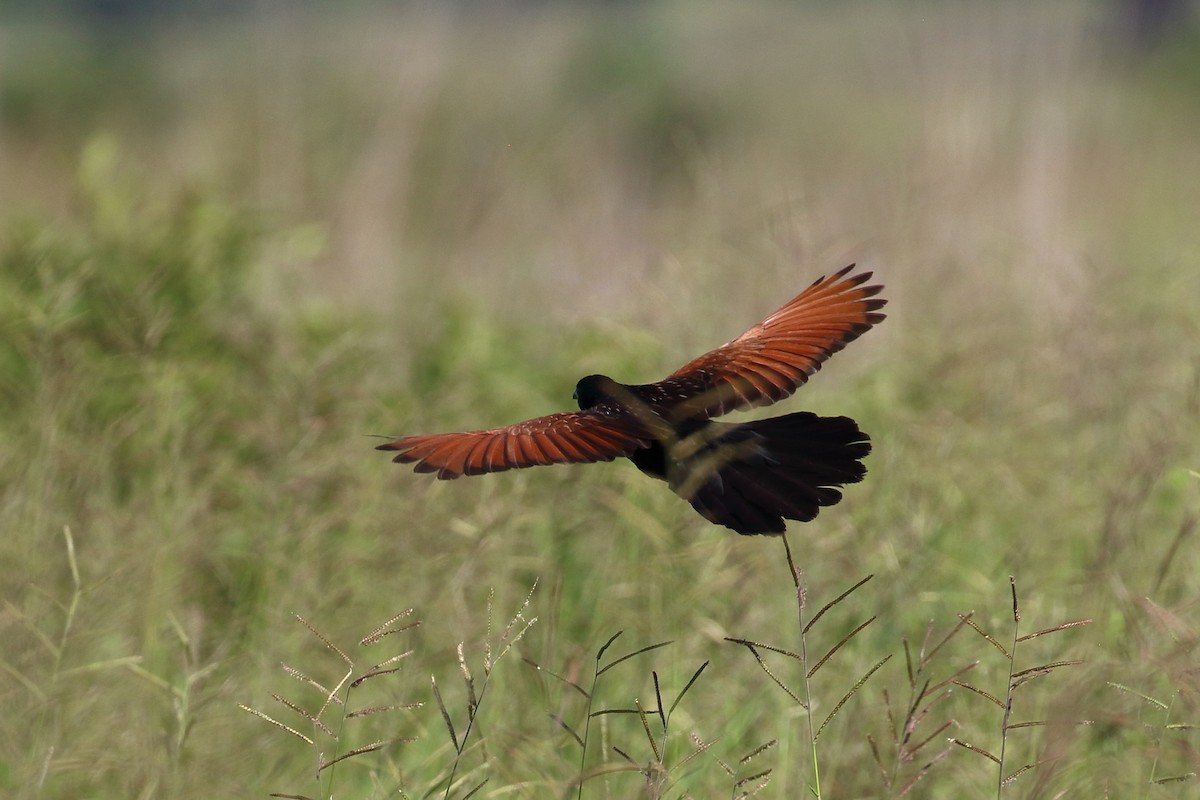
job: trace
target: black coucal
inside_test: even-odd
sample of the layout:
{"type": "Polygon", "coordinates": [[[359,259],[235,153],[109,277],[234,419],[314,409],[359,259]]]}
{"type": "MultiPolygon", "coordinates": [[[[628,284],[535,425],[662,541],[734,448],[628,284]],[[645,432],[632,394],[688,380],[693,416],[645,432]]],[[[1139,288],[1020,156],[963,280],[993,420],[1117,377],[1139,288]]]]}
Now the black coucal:
{"type": "Polygon", "coordinates": [[[742,534],[782,534],[787,520],[808,521],[841,499],[840,486],[860,481],[867,470],[860,461],[870,452],[869,436],[849,417],[822,417],[806,411],[732,425],[710,419],[734,410],[768,405],[791,395],[831,355],[884,319],[880,285],[865,285],[872,273],[851,274],[854,264],[828,278],[820,278],[790,302],[739,337],[688,363],[658,383],[627,385],[598,374],[580,379],[573,394],[580,410],[553,414],[491,430],[400,437],[376,449],[398,451],[393,461],[414,464],[416,472],[436,472],[439,479],[559,463],[590,463],[628,457],[642,472],[665,481],[707,519],[742,534]]]}

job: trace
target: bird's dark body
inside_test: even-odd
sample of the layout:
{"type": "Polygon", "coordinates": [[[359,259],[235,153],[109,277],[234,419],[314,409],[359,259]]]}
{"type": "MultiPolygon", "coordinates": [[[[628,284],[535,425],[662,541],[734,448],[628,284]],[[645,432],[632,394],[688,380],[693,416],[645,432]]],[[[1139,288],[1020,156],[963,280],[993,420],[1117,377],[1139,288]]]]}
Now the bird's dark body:
{"type": "Polygon", "coordinates": [[[706,518],[743,534],[783,533],[786,519],[810,521],[822,507],[838,503],[842,494],[835,486],[861,481],[866,471],[860,460],[870,452],[869,437],[848,417],[822,417],[807,411],[738,424],[719,422],[687,412],[687,403],[701,391],[691,382],[671,381],[646,385],[624,385],[602,375],[591,375],[579,381],[574,395],[581,409],[614,405],[633,417],[652,417],[648,424],[659,426],[648,446],[637,449],[627,457],[643,473],[666,482],[706,518]]]}
{"type": "Polygon", "coordinates": [[[445,479],[558,463],[590,463],[626,457],[645,474],[663,480],[705,518],[743,534],[783,534],[786,520],[808,521],[841,499],[840,486],[860,481],[866,471],[861,461],[870,451],[869,437],[848,417],[821,417],[806,411],[742,423],[715,422],[712,418],[734,411],[771,404],[792,395],[834,353],[884,319],[880,285],[866,285],[870,272],[852,275],[853,264],[828,278],[822,277],[774,313],[738,337],[688,363],[659,382],[627,385],[598,374],[580,379],[574,394],[580,410],[556,413],[497,428],[457,433],[404,436],[379,447],[398,452],[394,460],[445,479]]]}
{"type": "Polygon", "coordinates": [[[581,410],[606,406],[618,406],[624,413],[631,408],[653,409],[651,413],[669,429],[670,437],[659,436],[652,438],[649,446],[637,449],[628,458],[646,475],[669,481],[667,443],[684,439],[694,434],[700,434],[708,425],[718,424],[702,418],[675,419],[675,410],[679,404],[701,391],[694,381],[669,380],[654,384],[625,385],[603,375],[591,375],[579,380],[573,396],[581,410]]]}

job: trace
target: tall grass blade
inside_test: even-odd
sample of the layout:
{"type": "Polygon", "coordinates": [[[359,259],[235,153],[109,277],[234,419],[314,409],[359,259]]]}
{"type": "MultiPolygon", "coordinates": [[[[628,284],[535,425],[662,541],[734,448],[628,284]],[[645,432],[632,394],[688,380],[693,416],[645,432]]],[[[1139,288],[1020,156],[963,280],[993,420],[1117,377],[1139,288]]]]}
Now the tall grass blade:
{"type": "Polygon", "coordinates": [[[365,707],[348,713],[347,718],[362,717],[399,710],[410,710],[424,707],[424,703],[420,702],[403,704],[394,704],[365,707]]]}
{"type": "Polygon", "coordinates": [[[904,797],[919,781],[925,777],[936,764],[944,759],[952,751],[952,747],[948,747],[920,768],[906,783],[902,785],[897,794],[898,797],[904,797]]]}
{"type": "Polygon", "coordinates": [[[596,656],[596,661],[599,662],[609,647],[623,634],[623,630],[618,630],[616,633],[612,634],[608,640],[598,649],[596,656]]]}
{"type": "Polygon", "coordinates": [[[1048,674],[1060,667],[1077,666],[1086,662],[1082,659],[1070,659],[1068,660],[1062,660],[1024,669],[1013,673],[1012,677],[1015,679],[1024,677],[1035,673],[1038,675],[1048,674]]]}
{"type": "Polygon", "coordinates": [[[762,744],[739,759],[739,765],[744,765],[758,756],[778,745],[778,739],[770,739],[762,744]]]}
{"type": "Polygon", "coordinates": [[[756,641],[737,638],[725,637],[725,641],[750,647],[777,653],[799,661],[803,661],[803,655],[786,649],[756,641]]]}
{"type": "Polygon", "coordinates": [[[1091,624],[1093,619],[1083,619],[1065,623],[1022,636],[1017,639],[1017,642],[1022,642],[1050,634],[1066,630],[1091,624]]]}
{"type": "Polygon", "coordinates": [[[985,757],[999,765],[1001,762],[999,758],[985,749],[972,744],[960,739],[952,738],[950,741],[955,745],[985,757]]]}
{"type": "Polygon", "coordinates": [[[883,786],[887,787],[889,783],[889,774],[887,769],[883,762],[878,745],[873,736],[869,734],[866,737],[870,751],[876,766],[879,771],[881,780],[883,786]]]}
{"type": "Polygon", "coordinates": [[[314,688],[325,696],[330,696],[330,690],[319,682],[309,677],[301,671],[285,663],[281,663],[281,669],[288,675],[314,688]]]}
{"type": "Polygon", "coordinates": [[[589,692],[577,683],[539,664],[528,657],[522,656],[522,661],[536,670],[540,672],[548,675],[563,684],[573,689],[585,698],[590,698],[589,692]]]}
{"type": "Polygon", "coordinates": [[[316,716],[310,712],[280,695],[276,693],[272,693],[272,698],[284,705],[294,712],[302,716],[312,724],[331,737],[336,739],[337,738],[333,730],[331,729],[316,716]]]}
{"type": "Polygon", "coordinates": [[[824,605],[809,621],[802,629],[802,633],[807,634],[812,627],[818,622],[825,613],[842,601],[855,591],[874,578],[874,574],[869,574],[832,600],[824,605]]]}
{"type": "Polygon", "coordinates": [[[954,720],[948,720],[944,722],[924,739],[911,747],[906,748],[906,751],[909,756],[913,756],[922,749],[930,742],[948,729],[957,726],[958,723],[954,720]]]}
{"type": "Polygon", "coordinates": [[[817,730],[814,735],[814,740],[818,738],[826,727],[832,721],[851,698],[871,677],[878,670],[892,658],[894,654],[889,654],[879,661],[864,674],[856,683],[839,701],[826,717],[817,730]]]}
{"type": "Polygon", "coordinates": [[[450,737],[456,753],[461,754],[462,752],[455,730],[454,726],[436,682],[436,678],[431,676],[432,687],[437,704],[450,737]]]}
{"type": "Polygon", "coordinates": [[[1164,711],[1169,710],[1169,706],[1165,703],[1150,696],[1122,684],[1109,681],[1107,685],[1118,690],[1135,696],[1147,703],[1154,705],[1164,711]]]}
{"type": "Polygon", "coordinates": [[[409,608],[393,617],[376,628],[360,640],[360,645],[367,646],[376,643],[387,636],[407,631],[420,626],[421,621],[415,621],[407,625],[397,628],[391,628],[397,621],[414,613],[414,608],[409,608]]]}
{"type": "Polygon", "coordinates": [[[614,746],[612,748],[614,752],[615,752],[631,764],[637,766],[640,771],[641,767],[627,754],[622,750],[618,747],[614,746]]]}
{"type": "Polygon", "coordinates": [[[468,709],[469,719],[473,720],[479,704],[478,698],[476,694],[474,681],[465,657],[464,647],[464,643],[460,642],[457,647],[457,656],[460,672],[463,677],[468,697],[468,709]]]}
{"type": "Polygon", "coordinates": [[[380,740],[364,746],[358,747],[341,754],[334,758],[328,761],[323,760],[318,769],[319,772],[340,762],[353,757],[366,753],[378,751],[388,744],[388,740],[380,740]]]}
{"type": "Polygon", "coordinates": [[[616,659],[597,671],[597,677],[598,677],[614,667],[632,658],[664,647],[673,643],[669,640],[644,647],[627,654],[616,659]]]}
{"type": "Polygon", "coordinates": [[[961,676],[979,666],[979,661],[971,662],[960,668],[955,672],[938,683],[927,687],[927,693],[935,692],[946,686],[953,685],[962,685],[959,681],[961,676]]]}
{"type": "Polygon", "coordinates": [[[288,733],[300,739],[310,745],[315,745],[314,740],[283,723],[276,720],[262,712],[242,704],[238,704],[239,708],[260,718],[288,733]]]}
{"type": "MultiPolygon", "coordinates": [[[[767,769],[745,777],[735,782],[733,790],[738,791],[746,784],[766,778],[771,775],[773,769],[767,769]]],[[[755,792],[766,786],[766,781],[758,787],[755,787],[751,793],[739,795],[743,797],[750,796],[755,792]]]]}
{"type": "Polygon", "coordinates": [[[654,739],[649,726],[647,713],[639,701],[635,699],[635,707],[645,733],[653,752],[656,761],[661,762],[662,756],[658,746],[654,739]]]}
{"type": "Polygon", "coordinates": [[[808,672],[806,677],[812,678],[821,667],[855,636],[876,620],[878,616],[872,616],[847,634],[832,647],[808,672]]]}
{"type": "Polygon", "coordinates": [[[549,714],[548,717],[569,734],[570,734],[581,747],[585,746],[584,740],[565,720],[561,715],[555,714],[549,714]]]}
{"type": "Polygon", "coordinates": [[[661,690],[659,678],[657,672],[652,670],[652,680],[656,701],[655,713],[659,716],[660,722],[665,730],[667,723],[667,718],[662,700],[661,690]]]}
{"type": "Polygon", "coordinates": [[[744,640],[734,640],[730,639],[730,641],[746,646],[755,658],[759,666],[770,679],[781,689],[796,703],[807,711],[809,706],[794,692],[783,683],[771,670],[759,653],[755,644],[744,640]]]}
{"type": "MultiPolygon", "coordinates": [[[[925,707],[910,713],[906,727],[904,741],[907,742],[915,730],[925,719],[932,710],[940,703],[951,696],[952,692],[949,689],[936,695],[925,707]]],[[[918,748],[914,747],[908,752],[914,752],[918,748]]]]}
{"type": "MultiPolygon", "coordinates": [[[[959,621],[933,648],[926,652],[923,644],[920,660],[921,667],[931,662],[935,655],[966,626],[970,625],[974,612],[969,612],[964,615],[959,614],[959,621]]],[[[931,625],[929,630],[933,630],[931,625]]]]}
{"type": "Polygon", "coordinates": [[[963,615],[959,615],[960,620],[975,631],[998,650],[1002,654],[1005,659],[1011,659],[1012,657],[1007,649],[993,637],[982,629],[969,615],[963,615]]]}
{"type": "Polygon", "coordinates": [[[1023,728],[1038,727],[1061,726],[1089,726],[1095,724],[1095,720],[1034,720],[1010,724],[1008,727],[1010,730],[1023,728]]]}
{"type": "Polygon", "coordinates": [[[1196,772],[1190,772],[1179,775],[1154,779],[1152,783],[1159,785],[1184,782],[1195,779],[1198,777],[1196,772]]]}
{"type": "Polygon", "coordinates": [[[490,778],[485,778],[463,796],[463,800],[468,800],[483,788],[484,785],[487,784],[490,778]]]}
{"type": "Polygon", "coordinates": [[[975,693],[991,702],[1001,709],[1005,708],[1005,703],[995,696],[983,689],[963,681],[957,680],[953,680],[954,685],[961,687],[975,693]]]}
{"type": "Polygon", "coordinates": [[[667,716],[670,716],[683,698],[697,681],[701,675],[709,665],[711,661],[705,661],[693,674],[684,687],[677,696],[667,712],[667,716]]]}
{"type": "Polygon", "coordinates": [[[299,614],[292,615],[302,624],[330,650],[337,654],[345,664],[352,666],[353,663],[349,656],[326,637],[314,626],[307,620],[299,614]]]}
{"type": "Polygon", "coordinates": [[[1023,766],[1004,778],[1001,784],[1003,786],[1007,786],[1013,783],[1023,774],[1038,767],[1048,763],[1052,763],[1061,759],[1061,756],[1054,756],[1048,758],[1042,759],[1036,762],[1023,766]]]}

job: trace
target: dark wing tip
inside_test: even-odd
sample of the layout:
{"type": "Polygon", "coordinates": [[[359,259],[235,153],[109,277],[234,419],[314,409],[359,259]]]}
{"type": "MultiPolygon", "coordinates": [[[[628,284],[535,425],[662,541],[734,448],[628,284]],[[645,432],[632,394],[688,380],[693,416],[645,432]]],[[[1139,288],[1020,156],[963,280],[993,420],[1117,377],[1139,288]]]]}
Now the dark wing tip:
{"type": "MultiPolygon", "coordinates": [[[[868,327],[878,324],[885,319],[887,315],[877,312],[888,304],[888,299],[877,296],[886,288],[881,283],[859,288],[858,302],[861,302],[866,313],[865,318],[868,327]]],[[[857,287],[864,283],[872,277],[873,272],[865,272],[852,278],[852,285],[857,287]]]]}
{"type": "MultiPolygon", "coordinates": [[[[806,289],[811,289],[825,282],[834,282],[844,277],[856,267],[856,263],[852,263],[829,276],[822,275],[815,279],[806,289]]],[[[871,276],[872,272],[867,272],[860,276],[855,276],[854,280],[856,285],[871,276]]]]}
{"type": "Polygon", "coordinates": [[[396,463],[409,463],[418,460],[410,454],[411,444],[402,439],[398,439],[376,446],[374,449],[378,451],[385,451],[390,452],[401,451],[391,460],[396,463]]]}
{"type": "Polygon", "coordinates": [[[420,473],[434,472],[438,469],[422,461],[421,457],[413,453],[411,449],[413,445],[404,439],[398,439],[375,447],[374,450],[391,452],[400,451],[390,460],[394,463],[406,464],[415,463],[414,471],[420,473]]]}
{"type": "MultiPolygon", "coordinates": [[[[857,289],[859,293],[859,301],[874,297],[883,291],[885,287],[882,283],[863,287],[874,275],[873,271],[869,270],[847,277],[856,267],[856,263],[852,263],[827,277],[823,275],[813,282],[807,289],[811,289],[825,283],[832,288],[836,283],[838,294],[852,289],[857,289]]],[[[878,306],[868,306],[870,311],[886,303],[887,301],[881,298],[878,306]]]]}

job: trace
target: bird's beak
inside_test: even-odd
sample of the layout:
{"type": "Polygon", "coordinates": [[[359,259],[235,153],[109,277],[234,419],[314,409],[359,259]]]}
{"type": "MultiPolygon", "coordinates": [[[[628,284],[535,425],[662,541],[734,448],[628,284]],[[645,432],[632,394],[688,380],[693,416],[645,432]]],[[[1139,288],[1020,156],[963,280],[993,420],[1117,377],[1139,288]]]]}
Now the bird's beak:
{"type": "Polygon", "coordinates": [[[578,401],[578,391],[577,389],[573,391],[572,399],[576,401],[578,401]]]}

